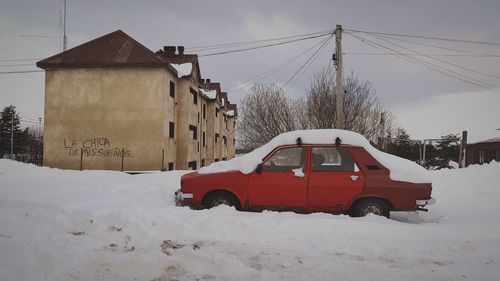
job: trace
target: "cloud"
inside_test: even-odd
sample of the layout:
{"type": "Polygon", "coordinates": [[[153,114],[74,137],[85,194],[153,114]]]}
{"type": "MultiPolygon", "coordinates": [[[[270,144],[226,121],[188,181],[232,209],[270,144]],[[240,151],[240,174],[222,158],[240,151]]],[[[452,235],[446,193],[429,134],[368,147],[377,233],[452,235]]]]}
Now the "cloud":
{"type": "Polygon", "coordinates": [[[496,93],[492,91],[474,92],[450,93],[428,98],[418,102],[413,102],[398,106],[393,109],[396,115],[397,120],[413,139],[436,138],[449,134],[459,134],[464,130],[468,130],[468,138],[469,142],[481,141],[496,136],[500,136],[500,130],[496,130],[500,125],[500,95],[497,89],[496,93]]]}

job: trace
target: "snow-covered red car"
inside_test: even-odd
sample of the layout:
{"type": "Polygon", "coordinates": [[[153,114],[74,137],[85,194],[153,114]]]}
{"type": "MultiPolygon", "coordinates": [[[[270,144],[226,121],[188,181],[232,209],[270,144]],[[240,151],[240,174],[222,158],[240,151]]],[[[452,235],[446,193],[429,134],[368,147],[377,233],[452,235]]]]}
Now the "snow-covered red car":
{"type": "Polygon", "coordinates": [[[415,163],[377,150],[361,135],[353,132],[333,129],[295,131],[281,134],[265,145],[247,154],[228,161],[214,163],[197,171],[181,176],[181,189],[175,193],[178,204],[209,208],[222,204],[233,206],[240,210],[286,210],[300,212],[316,212],[345,213],[355,216],[363,216],[371,213],[388,217],[391,211],[410,211],[421,210],[426,211],[425,206],[435,203],[435,199],[431,197],[432,185],[427,171],[415,163]]]}

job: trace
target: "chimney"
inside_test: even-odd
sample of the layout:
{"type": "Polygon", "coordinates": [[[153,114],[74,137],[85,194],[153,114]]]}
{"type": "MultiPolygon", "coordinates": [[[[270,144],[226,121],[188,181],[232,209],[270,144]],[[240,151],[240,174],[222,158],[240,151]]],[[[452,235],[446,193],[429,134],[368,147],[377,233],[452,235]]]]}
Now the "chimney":
{"type": "Polygon", "coordinates": [[[211,83],[211,79],[206,79],[206,83],[209,84],[211,83]]]}
{"type": "Polygon", "coordinates": [[[175,55],[176,47],[174,46],[164,46],[164,51],[166,55],[175,55]]]}
{"type": "Polygon", "coordinates": [[[183,55],[184,53],[184,46],[179,46],[177,47],[178,53],[179,55],[183,55]]]}

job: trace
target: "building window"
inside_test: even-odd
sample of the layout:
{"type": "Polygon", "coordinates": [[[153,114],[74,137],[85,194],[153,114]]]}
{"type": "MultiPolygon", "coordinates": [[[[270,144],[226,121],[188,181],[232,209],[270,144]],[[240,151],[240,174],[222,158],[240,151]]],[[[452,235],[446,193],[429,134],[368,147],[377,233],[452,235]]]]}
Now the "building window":
{"type": "Polygon", "coordinates": [[[201,167],[205,166],[205,159],[202,159],[201,162],[201,167]]]}
{"type": "Polygon", "coordinates": [[[223,157],[222,160],[225,161],[228,159],[225,157],[223,157]]]}
{"type": "Polygon", "coordinates": [[[169,122],[169,136],[170,138],[174,138],[175,136],[175,124],[173,122],[169,122]]]}
{"type": "Polygon", "coordinates": [[[202,138],[203,146],[206,147],[206,143],[205,132],[202,133],[202,138]]]}
{"type": "Polygon", "coordinates": [[[190,88],[190,91],[193,96],[193,103],[196,104],[197,104],[198,100],[198,95],[197,91],[196,91],[192,88],[190,88]]]}
{"type": "Polygon", "coordinates": [[[215,162],[219,162],[219,159],[217,158],[216,157],[215,162]]]}
{"type": "Polygon", "coordinates": [[[206,106],[207,105],[203,104],[203,119],[206,119],[206,106]]]}
{"type": "Polygon", "coordinates": [[[218,143],[219,135],[217,132],[215,135],[215,143],[218,143]]]}
{"type": "Polygon", "coordinates": [[[173,162],[169,162],[168,165],[168,169],[169,171],[174,170],[174,163],[173,162]]]}
{"type": "Polygon", "coordinates": [[[233,139],[233,147],[235,144],[235,139],[233,139]]]}
{"type": "Polygon", "coordinates": [[[483,164],[485,159],[484,158],[484,150],[479,150],[479,157],[478,161],[479,159],[478,163],[480,164],[483,164]]]}
{"type": "Polygon", "coordinates": [[[196,170],[197,168],[197,166],[196,161],[190,161],[192,162],[188,162],[188,168],[193,169],[191,170],[196,170]]]}
{"type": "Polygon", "coordinates": [[[197,152],[200,152],[200,144],[198,141],[197,148],[197,152]]]}
{"type": "Polygon", "coordinates": [[[216,108],[215,115],[215,117],[218,117],[219,112],[219,108],[216,108]]]}
{"type": "Polygon", "coordinates": [[[223,141],[225,146],[227,147],[227,137],[225,136],[223,136],[223,141]]]}
{"type": "Polygon", "coordinates": [[[199,111],[197,117],[198,115],[198,123],[200,123],[200,114],[199,111]]]}
{"type": "Polygon", "coordinates": [[[172,81],[170,81],[170,97],[175,98],[175,83],[172,81]]]}
{"type": "Polygon", "coordinates": [[[197,139],[197,127],[192,125],[189,125],[189,130],[192,131],[194,141],[195,140],[197,139]]]}

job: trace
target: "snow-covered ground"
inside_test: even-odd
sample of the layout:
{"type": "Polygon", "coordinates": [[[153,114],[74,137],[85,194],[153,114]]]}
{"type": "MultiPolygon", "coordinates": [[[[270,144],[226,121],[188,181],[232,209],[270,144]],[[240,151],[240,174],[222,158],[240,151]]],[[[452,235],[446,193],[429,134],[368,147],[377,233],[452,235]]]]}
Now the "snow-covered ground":
{"type": "Polygon", "coordinates": [[[0,280],[220,280],[500,280],[500,164],[496,163],[457,170],[432,171],[434,187],[433,195],[438,200],[428,213],[391,213],[391,219],[373,216],[358,218],[318,213],[306,215],[290,213],[266,212],[260,213],[240,212],[228,207],[197,211],[175,206],[173,196],[183,172],[167,172],[133,176],[118,172],[100,171],[68,171],[38,167],[0,159],[0,280]]]}

